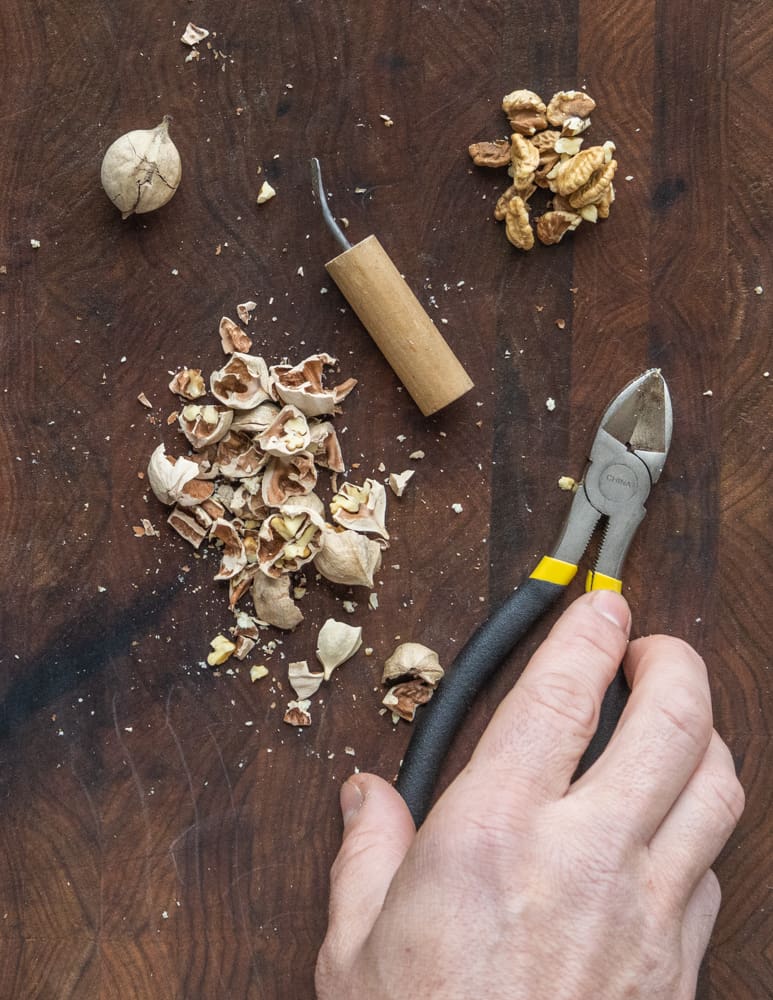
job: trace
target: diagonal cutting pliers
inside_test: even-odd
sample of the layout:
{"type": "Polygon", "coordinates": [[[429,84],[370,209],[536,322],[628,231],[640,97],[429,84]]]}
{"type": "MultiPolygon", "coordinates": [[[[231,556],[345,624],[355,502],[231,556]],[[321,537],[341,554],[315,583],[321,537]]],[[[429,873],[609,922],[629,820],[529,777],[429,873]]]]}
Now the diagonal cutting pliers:
{"type": "MultiPolygon", "coordinates": [[[[431,701],[421,710],[396,783],[418,827],[429,810],[437,773],[454,735],[477,694],[529,628],[551,607],[575,576],[580,561],[598,524],[603,521],[604,533],[594,568],[587,573],[586,590],[622,590],[622,567],[634,534],[646,514],[645,501],[662,471],[670,445],[673,421],[670,395],[660,369],[651,369],[628,384],[609,404],[599,424],[586,468],[554,550],[542,558],[527,580],[475,632],[458,655],[431,701]]],[[[618,719],[628,692],[621,670],[603,701],[598,731],[579,768],[582,772],[599,756],[618,719]]]]}

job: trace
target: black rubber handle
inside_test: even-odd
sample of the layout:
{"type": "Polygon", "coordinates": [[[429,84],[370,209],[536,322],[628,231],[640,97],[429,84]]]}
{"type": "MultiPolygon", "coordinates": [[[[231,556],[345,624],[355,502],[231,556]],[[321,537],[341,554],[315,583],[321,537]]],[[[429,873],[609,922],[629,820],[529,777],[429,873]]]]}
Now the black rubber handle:
{"type": "Polygon", "coordinates": [[[460,652],[429,703],[418,711],[414,730],[395,785],[406,802],[417,827],[422,823],[430,808],[434,786],[442,762],[455,734],[477,694],[520,639],[565,590],[565,586],[529,578],[506,601],[472,636],[460,652]]]}

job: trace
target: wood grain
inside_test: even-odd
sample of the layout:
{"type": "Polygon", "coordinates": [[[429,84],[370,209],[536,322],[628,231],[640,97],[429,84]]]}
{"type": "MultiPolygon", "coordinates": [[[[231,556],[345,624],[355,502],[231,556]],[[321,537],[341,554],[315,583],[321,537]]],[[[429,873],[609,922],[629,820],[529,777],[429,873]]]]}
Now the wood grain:
{"type": "MultiPolygon", "coordinates": [[[[709,665],[717,726],[733,751],[747,794],[747,814],[717,864],[725,900],[699,985],[699,1000],[755,1000],[773,993],[771,879],[771,542],[771,257],[771,6],[761,0],[519,4],[503,0],[247,5],[210,0],[196,12],[168,2],[5,0],[0,15],[6,58],[0,61],[0,376],[0,607],[0,995],[13,999],[311,998],[314,959],[325,928],[328,871],[340,838],[336,789],[354,767],[393,776],[410,735],[378,715],[380,666],[399,636],[427,642],[446,661],[552,541],[567,506],[557,476],[579,473],[600,409],[618,388],[648,365],[662,366],[675,400],[673,452],[626,565],[626,587],[638,633],[671,632],[694,642],[709,665]],[[412,488],[389,511],[393,541],[378,582],[379,610],[354,613],[375,653],[339,670],[306,732],[282,725],[286,661],[311,656],[318,625],[340,610],[341,588],[312,587],[303,603],[306,620],[268,662],[276,679],[259,684],[201,667],[211,637],[230,623],[212,559],[197,559],[177,537],[135,539],[131,527],[145,516],[162,526],[164,516],[138,476],[158,440],[175,441],[166,425],[168,372],[184,364],[211,370],[219,363],[218,320],[250,297],[258,303],[251,326],[256,350],[275,360],[329,350],[360,384],[345,406],[344,455],[366,474],[416,467],[412,488]],[[490,215],[503,178],[469,165],[467,143],[504,134],[500,96],[519,85],[543,92],[585,84],[598,102],[592,135],[617,142],[621,176],[611,219],[525,256],[511,248],[490,215]],[[336,214],[347,217],[353,242],[375,232],[476,383],[473,391],[430,420],[423,419],[328,278],[323,265],[336,252],[311,196],[308,158],[320,156],[336,214]],[[152,126],[169,112],[184,168],[182,188],[163,211],[122,222],[98,186],[99,162],[108,143],[129,128],[152,126]],[[179,38],[189,15],[215,33],[200,62],[187,62],[179,38]],[[263,177],[279,192],[266,206],[254,204],[263,177]]],[[[440,783],[451,780],[549,623],[544,621],[475,706],[440,783]]]]}

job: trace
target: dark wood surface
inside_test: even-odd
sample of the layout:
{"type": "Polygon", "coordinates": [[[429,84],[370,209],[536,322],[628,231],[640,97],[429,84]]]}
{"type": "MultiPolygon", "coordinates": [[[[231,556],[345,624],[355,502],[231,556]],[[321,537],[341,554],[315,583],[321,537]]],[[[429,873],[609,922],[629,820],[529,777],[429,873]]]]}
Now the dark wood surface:
{"type": "MultiPolygon", "coordinates": [[[[579,474],[599,411],[622,384],[648,366],[662,366],[675,402],[673,450],[627,561],[626,588],[638,634],[667,631],[693,642],[709,662],[718,728],[733,750],[749,801],[744,819],[717,865],[725,900],[698,990],[701,1000],[744,1000],[772,995],[771,802],[771,380],[771,47],[773,10],[764,0],[598,4],[277,2],[268,4],[5,0],[0,11],[0,266],[0,546],[2,574],[0,757],[0,995],[4,998],[311,998],[314,958],[325,927],[327,872],[339,841],[338,785],[355,766],[393,776],[410,735],[378,714],[380,666],[400,635],[437,648],[443,663],[552,542],[568,504],[557,476],[579,474]],[[212,560],[194,560],[138,477],[157,441],[176,442],[166,423],[168,371],[189,363],[210,372],[219,362],[218,319],[253,297],[255,350],[274,360],[328,350],[360,384],[345,406],[344,456],[366,475],[413,466],[418,470],[403,500],[390,504],[391,545],[378,581],[379,610],[357,609],[373,657],[358,656],[337,673],[308,731],[282,724],[287,661],[313,656],[316,629],[340,608],[341,588],[312,586],[302,602],[307,621],[267,660],[277,683],[201,669],[210,638],[231,623],[212,560]],[[500,97],[523,85],[543,93],[584,84],[598,102],[591,135],[619,146],[618,200],[608,221],[525,256],[510,248],[490,213],[504,178],[469,166],[467,143],[504,134],[500,97]],[[354,239],[376,232],[473,376],[477,387],[455,407],[427,421],[420,416],[333,287],[322,265],[336,251],[311,198],[308,157],[317,154],[354,239]],[[170,112],[185,171],[178,195],[159,213],[122,222],[98,185],[102,153],[122,131],[152,124],[170,112]],[[179,38],[189,17],[211,30],[220,56],[187,63],[179,38]],[[132,526],[145,516],[162,529],[159,539],[134,537],[132,526]],[[279,193],[257,208],[258,166],[279,193]]],[[[473,711],[448,763],[447,782],[547,627],[541,623],[473,711]]]]}

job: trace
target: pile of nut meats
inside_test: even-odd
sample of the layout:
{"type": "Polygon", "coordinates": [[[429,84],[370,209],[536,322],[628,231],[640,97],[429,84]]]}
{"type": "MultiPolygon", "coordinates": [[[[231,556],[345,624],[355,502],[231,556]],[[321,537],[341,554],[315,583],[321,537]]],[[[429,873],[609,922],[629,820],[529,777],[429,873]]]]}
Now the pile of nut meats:
{"type": "Polygon", "coordinates": [[[503,97],[502,106],[512,130],[511,138],[474,143],[468,149],[475,165],[507,169],[512,182],[497,200],[493,216],[504,223],[508,241],[521,250],[531,250],[536,242],[529,214],[529,200],[539,188],[551,192],[547,208],[536,220],[537,237],[545,244],[558,244],[565,234],[576,229],[583,221],[593,223],[608,217],[615,194],[612,183],[618,163],[613,157],[616,145],[610,141],[583,149],[581,135],[591,124],[590,115],[597,105],[585,91],[562,91],[555,94],[547,105],[532,91],[521,88],[503,97]]]}

